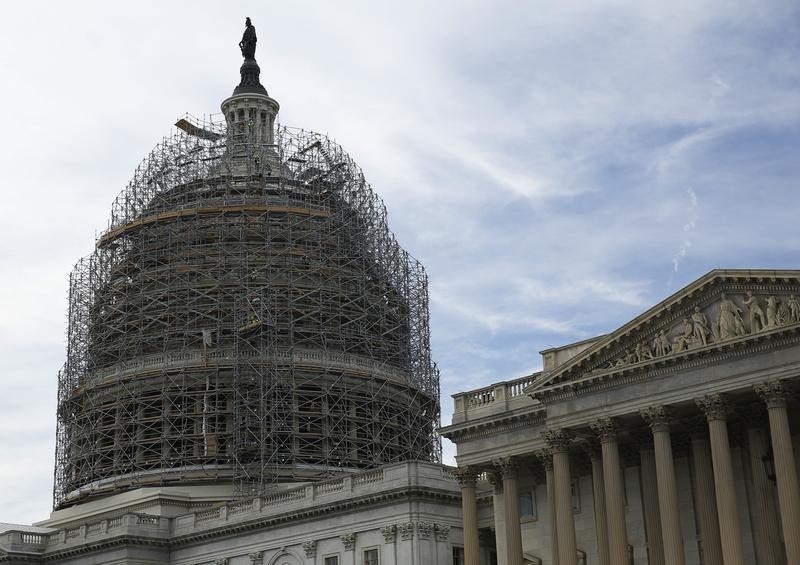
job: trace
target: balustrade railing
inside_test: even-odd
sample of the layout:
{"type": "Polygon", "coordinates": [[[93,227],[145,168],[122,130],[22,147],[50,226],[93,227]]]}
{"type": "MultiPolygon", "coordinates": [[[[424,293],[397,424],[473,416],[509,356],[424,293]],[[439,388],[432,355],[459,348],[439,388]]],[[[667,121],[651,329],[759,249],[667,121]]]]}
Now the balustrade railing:
{"type": "Polygon", "coordinates": [[[530,375],[515,380],[499,382],[489,386],[455,395],[455,413],[465,414],[472,410],[482,409],[491,406],[498,405],[505,409],[505,403],[511,400],[525,397],[524,390],[533,383],[534,377],[530,375]]]}

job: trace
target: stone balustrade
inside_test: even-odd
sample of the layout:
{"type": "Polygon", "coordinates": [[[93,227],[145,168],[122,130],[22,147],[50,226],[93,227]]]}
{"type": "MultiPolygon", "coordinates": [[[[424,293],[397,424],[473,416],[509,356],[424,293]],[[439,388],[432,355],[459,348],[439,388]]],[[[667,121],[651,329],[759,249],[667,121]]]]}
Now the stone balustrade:
{"type": "Polygon", "coordinates": [[[486,387],[453,395],[454,401],[454,407],[453,424],[473,420],[493,414],[502,412],[519,407],[530,406],[531,400],[524,394],[524,390],[534,381],[537,375],[527,375],[527,376],[512,380],[500,382],[486,387]]]}

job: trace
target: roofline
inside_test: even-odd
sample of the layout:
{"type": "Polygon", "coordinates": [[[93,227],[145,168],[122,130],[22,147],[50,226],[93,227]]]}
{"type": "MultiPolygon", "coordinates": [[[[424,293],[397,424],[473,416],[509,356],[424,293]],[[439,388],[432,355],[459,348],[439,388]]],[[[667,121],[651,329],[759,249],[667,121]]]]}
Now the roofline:
{"type": "Polygon", "coordinates": [[[664,310],[666,306],[694,293],[717,279],[736,278],[768,278],[772,279],[791,278],[797,279],[800,275],[800,269],[713,269],[681,288],[618,328],[607,334],[593,345],[541,378],[532,383],[525,389],[525,393],[529,394],[536,388],[573,368],[599,350],[609,344],[609,339],[615,339],[633,329],[656,313],[664,310]]]}

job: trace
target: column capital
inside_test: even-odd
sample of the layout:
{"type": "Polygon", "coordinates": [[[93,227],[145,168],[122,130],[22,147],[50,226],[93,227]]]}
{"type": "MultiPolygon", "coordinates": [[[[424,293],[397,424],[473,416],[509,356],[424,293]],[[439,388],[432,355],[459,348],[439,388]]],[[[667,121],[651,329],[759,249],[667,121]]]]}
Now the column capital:
{"type": "Polygon", "coordinates": [[[486,470],[486,477],[488,481],[494,487],[494,491],[498,493],[502,491],[502,476],[495,470],[486,470]]]}
{"type": "Polygon", "coordinates": [[[395,543],[396,539],[397,530],[397,526],[394,524],[384,525],[380,530],[383,537],[384,537],[385,543],[395,543]]]}
{"type": "Polygon", "coordinates": [[[711,421],[720,420],[727,421],[728,406],[724,398],[717,393],[707,395],[700,399],[695,400],[696,405],[701,409],[709,422],[711,421]]]}
{"type": "Polygon", "coordinates": [[[752,387],[756,393],[766,404],[768,408],[776,408],[785,407],[790,395],[790,392],[782,380],[774,380],[756,384],[752,387]]]}
{"type": "Polygon", "coordinates": [[[514,479],[518,478],[519,464],[517,457],[505,457],[492,461],[493,465],[500,475],[503,480],[510,479],[514,479]]]}
{"type": "Polygon", "coordinates": [[[540,465],[546,470],[552,470],[553,466],[552,454],[552,450],[548,448],[544,448],[539,450],[535,453],[535,456],[540,465]]]}
{"type": "Polygon", "coordinates": [[[653,433],[658,432],[669,431],[669,425],[671,420],[669,412],[664,406],[658,405],[654,405],[640,410],[640,415],[650,427],[653,433]]]}
{"type": "Polygon", "coordinates": [[[312,558],[316,557],[317,540],[306,540],[302,545],[306,558],[312,558]]]}
{"type": "Polygon", "coordinates": [[[612,418],[601,418],[590,424],[590,427],[600,440],[603,443],[616,439],[618,427],[612,418]]]}
{"type": "Polygon", "coordinates": [[[469,487],[475,487],[478,474],[476,470],[472,467],[459,467],[453,471],[453,472],[459,484],[462,488],[469,487]]]}
{"type": "Polygon", "coordinates": [[[554,429],[548,429],[542,432],[542,437],[550,449],[551,453],[562,452],[566,452],[568,449],[572,439],[572,435],[568,431],[561,428],[556,428],[554,429]]]}

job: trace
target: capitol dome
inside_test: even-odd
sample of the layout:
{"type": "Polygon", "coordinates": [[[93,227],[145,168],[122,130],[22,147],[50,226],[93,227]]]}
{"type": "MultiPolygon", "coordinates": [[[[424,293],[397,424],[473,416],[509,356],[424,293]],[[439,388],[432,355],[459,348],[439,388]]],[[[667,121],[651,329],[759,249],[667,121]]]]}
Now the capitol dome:
{"type": "Polygon", "coordinates": [[[67,359],[59,377],[55,493],[55,508],[143,486],[229,484],[241,496],[268,491],[283,483],[314,480],[403,460],[439,461],[439,377],[430,355],[427,277],[422,265],[399,246],[387,225],[385,207],[353,160],[335,143],[323,135],[277,125],[278,104],[260,84],[258,66],[251,58],[241,67],[242,82],[222,106],[222,118],[197,120],[188,116],[139,164],[130,183],[113,202],[109,227],[97,239],[95,252],[79,261],[70,276],[67,359]]]}

